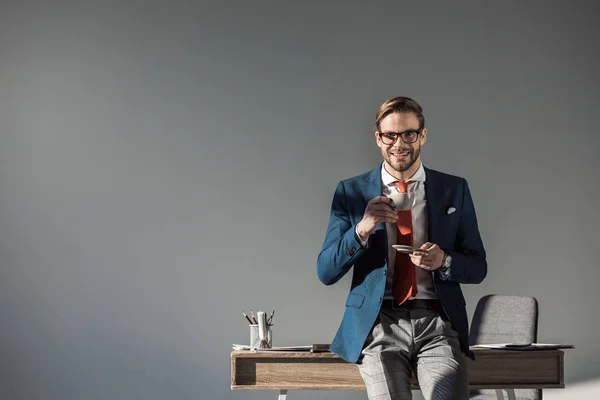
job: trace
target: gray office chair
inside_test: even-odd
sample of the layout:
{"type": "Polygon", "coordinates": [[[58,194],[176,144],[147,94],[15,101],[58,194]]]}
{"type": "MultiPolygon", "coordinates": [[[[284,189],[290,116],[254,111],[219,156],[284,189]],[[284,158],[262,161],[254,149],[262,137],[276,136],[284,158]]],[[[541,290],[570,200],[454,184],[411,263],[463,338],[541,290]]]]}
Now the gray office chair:
{"type": "MultiPolygon", "coordinates": [[[[476,307],[470,329],[469,341],[471,345],[522,342],[537,342],[538,308],[537,300],[533,297],[500,295],[488,295],[481,298],[476,307]]],[[[509,399],[526,400],[542,400],[542,391],[538,389],[516,389],[507,393],[509,399]]],[[[487,389],[485,390],[470,390],[470,399],[481,400],[495,400],[503,397],[502,390],[487,389]]]]}

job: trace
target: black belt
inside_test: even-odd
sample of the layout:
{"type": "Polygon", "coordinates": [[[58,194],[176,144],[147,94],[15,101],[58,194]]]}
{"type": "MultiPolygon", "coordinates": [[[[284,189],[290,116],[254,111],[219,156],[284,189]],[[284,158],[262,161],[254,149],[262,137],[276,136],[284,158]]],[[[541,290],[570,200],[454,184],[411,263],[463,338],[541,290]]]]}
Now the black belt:
{"type": "Polygon", "coordinates": [[[395,309],[413,310],[418,309],[428,309],[440,311],[443,310],[442,306],[440,301],[436,299],[416,299],[408,300],[401,304],[399,304],[393,299],[383,299],[382,304],[382,308],[395,309]]]}

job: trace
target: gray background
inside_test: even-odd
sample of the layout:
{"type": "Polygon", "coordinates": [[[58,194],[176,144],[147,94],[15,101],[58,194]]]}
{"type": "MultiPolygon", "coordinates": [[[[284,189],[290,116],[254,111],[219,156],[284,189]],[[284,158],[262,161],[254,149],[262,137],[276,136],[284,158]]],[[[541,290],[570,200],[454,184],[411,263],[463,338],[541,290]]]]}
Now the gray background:
{"type": "MultiPolygon", "coordinates": [[[[592,383],[594,393],[600,384],[597,262],[600,191],[598,187],[599,102],[598,7],[593,1],[418,2],[258,2],[1,1],[0,18],[0,398],[5,399],[243,399],[275,398],[275,393],[230,391],[230,344],[248,342],[248,328],[239,311],[276,308],[274,339],[276,346],[330,342],[342,317],[349,278],[327,288],[316,279],[315,263],[324,235],[336,182],[375,167],[381,158],[372,133],[374,115],[382,101],[399,94],[416,98],[424,108],[429,136],[422,155],[425,165],[469,179],[488,256],[489,274],[483,284],[463,287],[471,315],[479,297],[491,293],[532,295],[540,301],[539,341],[576,344],[565,356],[567,386],[592,383]]],[[[293,399],[364,399],[364,392],[294,392],[293,399]]],[[[570,390],[546,392],[567,399],[570,390]]]]}

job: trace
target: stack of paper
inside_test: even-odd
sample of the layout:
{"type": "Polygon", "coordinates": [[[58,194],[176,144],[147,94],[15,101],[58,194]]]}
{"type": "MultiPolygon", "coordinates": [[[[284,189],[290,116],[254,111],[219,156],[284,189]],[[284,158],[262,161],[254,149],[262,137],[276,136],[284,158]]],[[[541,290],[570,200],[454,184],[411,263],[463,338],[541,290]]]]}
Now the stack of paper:
{"type": "MultiPolygon", "coordinates": [[[[283,346],[267,348],[257,349],[253,349],[254,352],[309,352],[313,350],[313,345],[307,345],[305,346],[283,346]]],[[[233,350],[251,350],[250,345],[233,344],[233,350]]]]}
{"type": "Polygon", "coordinates": [[[312,346],[308,345],[310,346],[284,346],[267,348],[257,349],[253,350],[255,351],[259,351],[274,352],[280,351],[287,352],[285,351],[292,352],[302,352],[306,351],[307,352],[312,350],[312,346]]]}
{"type": "Polygon", "coordinates": [[[473,348],[486,348],[493,349],[516,350],[541,350],[564,349],[571,349],[575,347],[572,345],[557,344],[535,343],[525,343],[521,344],[513,343],[503,343],[501,344],[481,344],[470,346],[473,348]]]}

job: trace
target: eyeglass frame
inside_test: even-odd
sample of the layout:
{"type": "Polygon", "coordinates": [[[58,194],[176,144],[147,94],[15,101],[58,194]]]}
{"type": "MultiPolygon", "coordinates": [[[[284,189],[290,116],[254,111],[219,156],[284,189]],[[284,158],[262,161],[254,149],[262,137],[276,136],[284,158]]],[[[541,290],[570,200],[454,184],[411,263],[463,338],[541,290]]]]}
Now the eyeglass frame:
{"type": "Polygon", "coordinates": [[[379,135],[380,140],[385,144],[387,145],[391,145],[395,144],[398,140],[399,137],[403,143],[410,144],[415,143],[418,139],[424,128],[421,128],[417,129],[412,129],[402,132],[399,133],[395,132],[386,132],[384,133],[379,131],[375,132],[379,135]],[[412,133],[414,132],[418,133],[414,141],[410,142],[405,141],[402,137],[403,134],[408,133],[412,133]],[[382,135],[390,135],[388,134],[393,134],[397,137],[390,143],[386,143],[383,139],[382,135]]]}

